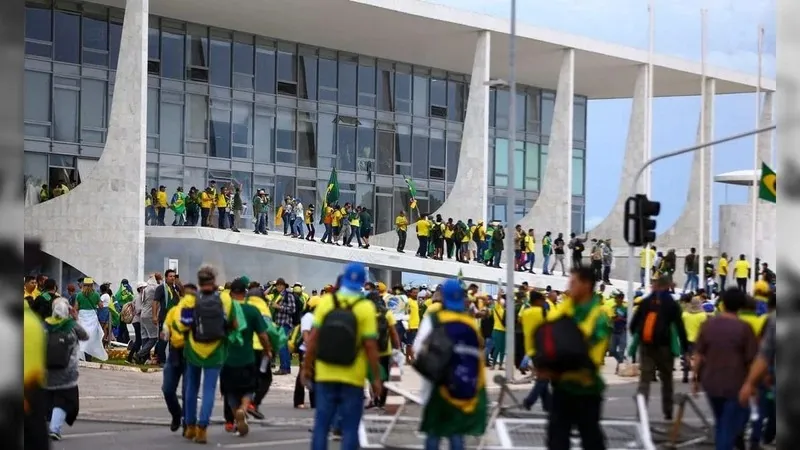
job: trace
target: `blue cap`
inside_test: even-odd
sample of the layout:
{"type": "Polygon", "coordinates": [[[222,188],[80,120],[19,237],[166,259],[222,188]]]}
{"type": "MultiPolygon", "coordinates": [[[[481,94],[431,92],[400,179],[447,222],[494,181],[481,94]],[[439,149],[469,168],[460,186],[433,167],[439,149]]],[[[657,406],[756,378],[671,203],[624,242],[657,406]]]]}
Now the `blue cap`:
{"type": "Polygon", "coordinates": [[[440,286],[440,291],[444,308],[448,310],[457,311],[464,311],[466,306],[465,303],[465,297],[464,290],[459,281],[455,279],[449,279],[440,286]]]}
{"type": "Polygon", "coordinates": [[[346,265],[342,274],[340,287],[354,291],[360,291],[367,280],[366,268],[362,263],[353,262],[346,265]]]}

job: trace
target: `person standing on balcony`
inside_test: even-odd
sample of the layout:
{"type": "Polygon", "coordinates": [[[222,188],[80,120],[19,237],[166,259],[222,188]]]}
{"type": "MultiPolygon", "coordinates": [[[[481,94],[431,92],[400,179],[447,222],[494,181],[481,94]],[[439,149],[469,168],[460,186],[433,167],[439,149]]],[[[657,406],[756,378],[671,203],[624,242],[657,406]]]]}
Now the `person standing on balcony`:
{"type": "Polygon", "coordinates": [[[155,205],[156,203],[157,223],[158,226],[165,226],[165,214],[167,206],[167,198],[166,187],[162,184],[156,194],[156,198],[155,205]]]}
{"type": "Polygon", "coordinates": [[[395,220],[395,226],[398,237],[398,241],[397,250],[400,253],[404,253],[404,248],[406,243],[407,235],[407,227],[409,223],[405,215],[405,212],[401,210],[395,220]]]}

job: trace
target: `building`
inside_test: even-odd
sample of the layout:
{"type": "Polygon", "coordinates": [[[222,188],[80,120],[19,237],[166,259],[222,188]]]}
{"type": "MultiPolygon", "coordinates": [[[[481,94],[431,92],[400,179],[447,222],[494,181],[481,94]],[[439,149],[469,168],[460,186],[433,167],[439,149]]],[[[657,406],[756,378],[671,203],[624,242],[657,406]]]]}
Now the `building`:
{"type": "MultiPolygon", "coordinates": [[[[258,2],[251,0],[112,0],[96,3],[29,0],[26,9],[25,177],[29,197],[35,197],[40,183],[81,182],[73,193],[25,209],[28,232],[43,237],[46,253],[100,279],[140,278],[146,264],[142,200],[147,187],[205,187],[210,180],[240,183],[246,199],[258,188],[268,189],[274,199],[295,195],[305,203],[320,203],[332,167],[338,168],[342,200],[365,205],[374,211],[377,242],[391,244],[394,215],[410,202],[402,176],[414,178],[420,211],[440,212],[444,217],[507,220],[514,217],[539,229],[583,232],[585,188],[586,112],[588,99],[632,97],[641,83],[646,54],[640,51],[520,25],[515,185],[521,190],[514,212],[506,210],[509,91],[487,85],[491,79],[507,78],[507,22],[416,0],[305,0],[258,2]]],[[[659,82],[653,89],[656,96],[698,94],[700,65],[659,55],[654,61],[659,82]]],[[[755,77],[710,68],[718,93],[752,91],[755,77]]]]}

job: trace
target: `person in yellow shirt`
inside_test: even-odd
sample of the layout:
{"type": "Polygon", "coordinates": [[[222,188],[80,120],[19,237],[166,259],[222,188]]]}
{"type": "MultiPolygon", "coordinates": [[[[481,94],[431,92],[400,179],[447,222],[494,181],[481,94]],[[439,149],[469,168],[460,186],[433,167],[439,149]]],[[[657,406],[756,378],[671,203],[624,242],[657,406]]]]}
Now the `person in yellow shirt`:
{"type": "Polygon", "coordinates": [[[229,221],[228,202],[228,192],[227,188],[223,186],[220,190],[216,197],[215,202],[217,210],[218,216],[218,229],[227,229],[229,221]]]}
{"type": "Polygon", "coordinates": [[[756,337],[760,340],[763,330],[768,318],[768,315],[758,315],[756,311],[756,306],[757,302],[753,299],[748,299],[746,305],[737,314],[739,319],[750,325],[756,337]]]}
{"type": "MultiPolygon", "coordinates": [[[[313,326],[307,342],[303,365],[303,385],[314,380],[314,388],[316,405],[311,448],[326,448],[334,418],[334,410],[340,415],[341,448],[354,449],[359,447],[358,431],[363,411],[363,388],[368,370],[373,374],[380,374],[377,321],[376,316],[377,312],[373,302],[365,301],[361,290],[367,280],[367,268],[361,263],[348,263],[340,277],[339,290],[333,295],[326,295],[315,309],[313,326]],[[346,336],[342,338],[341,325],[353,321],[356,327],[352,343],[346,336]]],[[[380,396],[383,391],[381,377],[372,377],[373,394],[380,396]]]]}
{"type": "Polygon", "coordinates": [[[505,324],[506,319],[505,314],[506,300],[504,295],[500,293],[497,300],[494,304],[492,312],[494,322],[492,334],[492,338],[493,348],[490,366],[493,370],[497,364],[502,371],[506,352],[506,340],[505,335],[506,331],[505,324]]]}
{"type": "Polygon", "coordinates": [[[423,258],[427,258],[428,252],[428,241],[432,224],[428,219],[426,215],[421,215],[419,219],[416,224],[416,229],[419,245],[416,256],[423,258]]]}
{"type": "Polygon", "coordinates": [[[718,261],[717,272],[719,279],[719,286],[720,292],[725,290],[726,286],[728,271],[728,257],[727,253],[723,252],[720,256],[718,261]]]}
{"type": "Polygon", "coordinates": [[[305,216],[304,220],[306,227],[307,231],[307,235],[305,239],[312,242],[316,242],[315,239],[315,235],[314,216],[315,208],[313,204],[309,204],[305,212],[305,216]]]}
{"type": "Polygon", "coordinates": [[[410,288],[408,295],[408,300],[406,304],[406,312],[408,319],[408,328],[405,334],[406,339],[405,344],[407,362],[411,362],[413,359],[413,351],[412,347],[420,324],[421,319],[419,309],[419,301],[417,297],[419,292],[417,288],[410,288]]]}
{"type": "Polygon", "coordinates": [[[734,278],[736,279],[737,287],[741,290],[745,292],[747,291],[747,281],[750,276],[751,272],[751,268],[749,263],[746,259],[744,254],[740,254],[738,260],[734,264],[734,278]]]}
{"type": "MultiPolygon", "coordinates": [[[[257,419],[263,419],[263,414],[258,410],[261,404],[268,392],[272,382],[272,373],[268,367],[266,371],[257,370],[257,385],[253,400],[248,406],[248,413],[257,419]]],[[[272,322],[272,314],[265,298],[263,290],[259,287],[257,282],[250,283],[245,302],[245,303],[253,306],[258,310],[267,325],[272,322]]],[[[260,365],[265,356],[263,346],[258,336],[253,335],[253,345],[256,364],[260,365]]]]}
{"type": "MultiPolygon", "coordinates": [[[[525,309],[520,312],[521,325],[523,330],[525,355],[529,358],[534,355],[534,338],[536,330],[547,320],[547,315],[549,311],[549,307],[543,294],[537,291],[530,292],[530,307],[525,309]]],[[[543,408],[546,412],[550,412],[551,401],[550,388],[550,381],[546,379],[541,379],[537,378],[532,389],[523,401],[523,408],[530,410],[540,397],[542,401],[543,408]]]]}
{"type": "Polygon", "coordinates": [[[166,187],[162,184],[156,194],[156,201],[155,207],[157,219],[157,226],[165,226],[165,213],[168,205],[167,202],[167,198],[166,187]]]}
{"type": "Polygon", "coordinates": [[[767,305],[772,290],[764,275],[762,275],[757,282],[754,283],[753,296],[755,303],[755,312],[758,316],[762,316],[766,314],[768,309],[767,305]]]}
{"type": "Polygon", "coordinates": [[[26,302],[23,306],[23,393],[24,415],[24,430],[25,448],[40,448],[45,449],[49,448],[49,439],[46,418],[48,414],[48,408],[44,390],[46,371],[46,337],[44,327],[40,319],[30,308],[26,302]]]}
{"type": "MultiPolygon", "coordinates": [[[[391,310],[387,309],[385,303],[382,298],[377,301],[376,306],[378,321],[382,320],[381,316],[385,317],[385,323],[387,326],[386,335],[380,335],[381,331],[379,328],[378,339],[379,344],[385,341],[385,345],[379,348],[379,363],[382,369],[382,374],[386,374],[387,378],[383,380],[388,382],[388,376],[390,371],[392,359],[393,349],[399,349],[401,345],[397,331],[397,322],[391,310]]],[[[371,406],[377,407],[381,407],[385,406],[388,392],[385,388],[380,394],[373,399],[371,406]]]]}
{"type": "Polygon", "coordinates": [[[703,300],[699,297],[693,297],[689,305],[682,313],[682,321],[686,330],[687,344],[687,355],[682,358],[683,374],[683,383],[689,383],[688,375],[691,369],[691,356],[694,350],[694,345],[697,340],[701,328],[708,318],[708,315],[702,306],[703,300]]]}
{"type": "Polygon", "coordinates": [[[153,206],[153,197],[145,191],[145,225],[155,225],[155,223],[151,223],[151,221],[155,216],[155,212],[153,206]]]}
{"type": "Polygon", "coordinates": [[[34,299],[34,300],[42,294],[38,288],[37,280],[35,276],[25,276],[24,278],[23,299],[30,297],[34,299]]]}
{"type": "Polygon", "coordinates": [[[395,227],[398,237],[397,251],[400,253],[404,253],[405,246],[407,237],[407,227],[409,223],[404,211],[401,210],[398,215],[395,219],[395,227]]]}
{"type": "Polygon", "coordinates": [[[646,275],[654,263],[656,259],[656,251],[652,247],[643,248],[640,252],[640,282],[643,287],[645,285],[645,281],[646,275]]]}
{"type": "Polygon", "coordinates": [[[213,193],[211,187],[207,187],[200,195],[201,218],[201,222],[202,226],[206,227],[210,227],[210,214],[214,205],[214,200],[213,193]]]}
{"type": "Polygon", "coordinates": [[[339,239],[341,232],[341,225],[342,219],[344,215],[343,210],[338,204],[335,204],[331,213],[332,238],[332,242],[339,246],[339,239]]]}
{"type": "MultiPolygon", "coordinates": [[[[172,418],[170,430],[174,432],[180,428],[183,422],[182,407],[177,395],[178,385],[185,370],[185,361],[183,355],[185,340],[184,334],[181,330],[179,308],[174,307],[168,309],[163,323],[162,332],[168,343],[168,350],[167,359],[163,369],[162,391],[167,408],[172,418]]],[[[184,295],[196,296],[197,288],[193,283],[183,285],[184,295]]],[[[182,398],[186,398],[185,381],[182,385],[182,398]]]]}

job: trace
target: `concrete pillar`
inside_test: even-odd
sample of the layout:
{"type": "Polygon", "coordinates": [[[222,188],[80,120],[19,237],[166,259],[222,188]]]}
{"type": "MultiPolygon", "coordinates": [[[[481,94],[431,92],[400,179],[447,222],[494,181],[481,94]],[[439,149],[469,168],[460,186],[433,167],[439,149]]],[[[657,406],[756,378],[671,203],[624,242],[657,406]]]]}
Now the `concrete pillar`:
{"type": "Polygon", "coordinates": [[[533,227],[537,236],[543,236],[547,230],[556,235],[561,231],[567,235],[571,232],[572,179],[574,87],[575,54],[573,49],[565,49],[563,56],[559,77],[549,141],[547,164],[543,177],[538,198],[530,212],[520,222],[524,230],[533,227]]]}
{"type": "MultiPolygon", "coordinates": [[[[634,87],[628,134],[626,144],[626,149],[622,163],[623,167],[616,201],[609,214],[603,221],[590,231],[592,236],[602,239],[612,239],[612,245],[617,245],[622,242],[624,223],[625,202],[629,195],[630,182],[644,162],[645,134],[646,125],[645,116],[647,105],[646,87],[647,79],[647,65],[640,65],[634,87]]],[[[643,184],[639,187],[644,192],[643,184]]]]}

